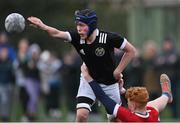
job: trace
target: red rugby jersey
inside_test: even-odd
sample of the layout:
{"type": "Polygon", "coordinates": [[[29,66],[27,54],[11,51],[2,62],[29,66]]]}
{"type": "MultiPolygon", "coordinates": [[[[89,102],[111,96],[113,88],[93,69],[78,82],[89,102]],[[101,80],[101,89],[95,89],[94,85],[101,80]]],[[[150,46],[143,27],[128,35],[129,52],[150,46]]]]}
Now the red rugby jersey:
{"type": "Polygon", "coordinates": [[[121,106],[119,106],[116,117],[123,122],[158,122],[159,113],[158,112],[155,108],[151,107],[147,107],[147,114],[143,115],[145,114],[134,113],[127,109],[121,106]]]}

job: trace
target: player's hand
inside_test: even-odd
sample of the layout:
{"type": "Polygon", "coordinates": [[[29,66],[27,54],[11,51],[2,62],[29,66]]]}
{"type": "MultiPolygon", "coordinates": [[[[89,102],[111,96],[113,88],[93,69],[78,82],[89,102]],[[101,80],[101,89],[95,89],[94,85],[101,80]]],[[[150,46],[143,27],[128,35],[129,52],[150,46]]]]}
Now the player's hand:
{"type": "Polygon", "coordinates": [[[119,84],[120,94],[124,94],[126,91],[127,90],[123,87],[124,83],[124,80],[122,78],[119,82],[119,84]]]}
{"type": "Polygon", "coordinates": [[[124,85],[123,74],[117,69],[115,69],[114,73],[113,71],[114,78],[118,81],[119,85],[120,93],[123,94],[127,91],[126,90],[123,86],[124,85]]]}
{"type": "Polygon", "coordinates": [[[46,26],[39,18],[35,17],[29,17],[26,19],[30,22],[30,26],[32,26],[36,28],[45,29],[46,26]]]}
{"type": "Polygon", "coordinates": [[[91,76],[89,74],[87,66],[83,63],[81,66],[81,72],[84,78],[87,82],[91,82],[93,80],[91,76]]]}
{"type": "Polygon", "coordinates": [[[115,69],[113,73],[113,75],[116,81],[120,82],[123,76],[120,70],[119,69],[115,69]]]}

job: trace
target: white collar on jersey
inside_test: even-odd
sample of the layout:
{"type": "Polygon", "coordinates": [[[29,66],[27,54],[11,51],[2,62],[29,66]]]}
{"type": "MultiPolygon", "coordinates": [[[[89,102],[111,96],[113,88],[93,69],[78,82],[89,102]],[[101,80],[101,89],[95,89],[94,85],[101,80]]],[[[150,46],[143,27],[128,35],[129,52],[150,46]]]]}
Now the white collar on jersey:
{"type": "Polygon", "coordinates": [[[98,30],[96,32],[96,36],[100,35],[99,34],[99,29],[95,29],[98,30]]]}
{"type": "MultiPolygon", "coordinates": [[[[99,29],[98,28],[94,30],[96,31],[96,36],[100,35],[99,34],[99,29]]],[[[80,44],[85,44],[85,40],[80,39],[80,44]]],[[[93,42],[94,42],[94,41],[93,40],[93,42]]]]}
{"type": "Polygon", "coordinates": [[[152,110],[147,110],[146,114],[142,114],[137,112],[134,112],[134,114],[140,117],[144,118],[148,118],[149,116],[149,112],[152,110]]]}

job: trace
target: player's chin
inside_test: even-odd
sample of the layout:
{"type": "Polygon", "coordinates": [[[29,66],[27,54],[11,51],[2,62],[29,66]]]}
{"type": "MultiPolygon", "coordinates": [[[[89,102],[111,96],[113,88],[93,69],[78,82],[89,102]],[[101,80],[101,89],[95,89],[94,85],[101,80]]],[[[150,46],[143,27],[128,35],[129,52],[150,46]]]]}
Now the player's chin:
{"type": "Polygon", "coordinates": [[[85,35],[80,35],[81,39],[84,40],[88,37],[85,35]]]}

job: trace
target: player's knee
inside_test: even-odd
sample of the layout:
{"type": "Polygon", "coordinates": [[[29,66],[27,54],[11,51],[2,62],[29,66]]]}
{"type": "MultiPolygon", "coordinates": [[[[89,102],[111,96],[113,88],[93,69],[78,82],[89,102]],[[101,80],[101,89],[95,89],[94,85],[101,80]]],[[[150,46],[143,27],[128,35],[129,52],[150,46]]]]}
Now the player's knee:
{"type": "Polygon", "coordinates": [[[89,110],[85,109],[78,109],[77,111],[76,118],[76,122],[87,122],[89,113],[89,110]]]}

